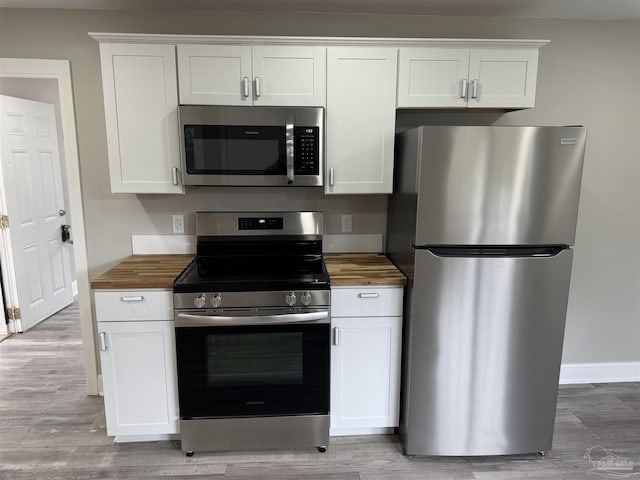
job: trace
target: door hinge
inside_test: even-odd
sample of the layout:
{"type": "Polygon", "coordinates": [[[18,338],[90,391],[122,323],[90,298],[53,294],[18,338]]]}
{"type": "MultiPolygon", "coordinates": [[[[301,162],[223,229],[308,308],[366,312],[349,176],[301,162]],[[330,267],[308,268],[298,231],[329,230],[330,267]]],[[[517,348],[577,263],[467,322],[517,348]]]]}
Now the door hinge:
{"type": "Polygon", "coordinates": [[[1,228],[5,229],[10,227],[8,215],[3,215],[1,216],[0,217],[0,228],[1,228]]]}
{"type": "Polygon", "coordinates": [[[12,320],[19,320],[21,319],[20,312],[20,308],[15,308],[11,307],[7,309],[7,319],[12,320]]]}

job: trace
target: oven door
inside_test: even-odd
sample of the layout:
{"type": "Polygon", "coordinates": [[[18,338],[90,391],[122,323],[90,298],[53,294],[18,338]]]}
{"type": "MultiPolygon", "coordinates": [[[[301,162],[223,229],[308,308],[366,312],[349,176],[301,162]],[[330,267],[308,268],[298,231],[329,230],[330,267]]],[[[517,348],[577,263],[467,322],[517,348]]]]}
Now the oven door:
{"type": "Polygon", "coordinates": [[[233,314],[228,312],[207,314],[185,311],[176,313],[176,338],[180,419],[329,414],[329,379],[330,327],[328,311],[314,311],[294,314],[268,311],[256,316],[248,315],[246,311],[233,314]]]}

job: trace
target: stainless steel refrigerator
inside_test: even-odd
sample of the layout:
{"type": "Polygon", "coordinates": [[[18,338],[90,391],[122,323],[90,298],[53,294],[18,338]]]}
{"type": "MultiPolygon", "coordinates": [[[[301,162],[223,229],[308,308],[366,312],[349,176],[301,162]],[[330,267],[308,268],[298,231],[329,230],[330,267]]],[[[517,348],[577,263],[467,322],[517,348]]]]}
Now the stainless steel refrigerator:
{"type": "Polygon", "coordinates": [[[405,309],[401,435],[406,455],[478,456],[543,452],[551,449],[571,270],[586,134],[585,127],[462,127],[423,126],[396,136],[395,193],[389,198],[387,255],[408,276],[405,309]]]}

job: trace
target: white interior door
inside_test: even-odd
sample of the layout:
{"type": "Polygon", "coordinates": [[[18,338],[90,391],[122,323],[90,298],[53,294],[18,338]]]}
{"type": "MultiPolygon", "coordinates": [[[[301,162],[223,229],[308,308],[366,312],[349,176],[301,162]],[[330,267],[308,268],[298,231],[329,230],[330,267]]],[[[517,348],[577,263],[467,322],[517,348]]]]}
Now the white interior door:
{"type": "Polygon", "coordinates": [[[1,201],[2,213],[9,216],[9,228],[3,229],[3,273],[10,288],[11,298],[7,298],[8,307],[19,308],[20,321],[16,322],[16,331],[25,331],[71,303],[72,297],[69,245],[61,241],[61,225],[66,224],[66,219],[54,109],[54,105],[0,95],[1,167],[3,188],[1,201]]]}
{"type": "MultiPolygon", "coordinates": [[[[5,336],[8,332],[8,330],[6,321],[6,317],[4,308],[0,308],[0,336],[5,336]]],[[[3,304],[4,301],[2,291],[0,288],[0,307],[3,307],[4,303],[3,304]]]]}

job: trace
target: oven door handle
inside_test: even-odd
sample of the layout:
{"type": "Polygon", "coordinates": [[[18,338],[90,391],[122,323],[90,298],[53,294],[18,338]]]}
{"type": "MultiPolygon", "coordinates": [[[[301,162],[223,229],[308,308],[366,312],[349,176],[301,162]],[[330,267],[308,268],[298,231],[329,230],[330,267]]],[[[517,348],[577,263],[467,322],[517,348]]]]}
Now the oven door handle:
{"type": "Polygon", "coordinates": [[[329,314],[326,310],[322,312],[318,312],[255,316],[229,316],[207,315],[197,315],[182,313],[178,313],[175,320],[175,327],[191,327],[214,326],[246,326],[284,324],[315,323],[329,323],[329,314]]]}

